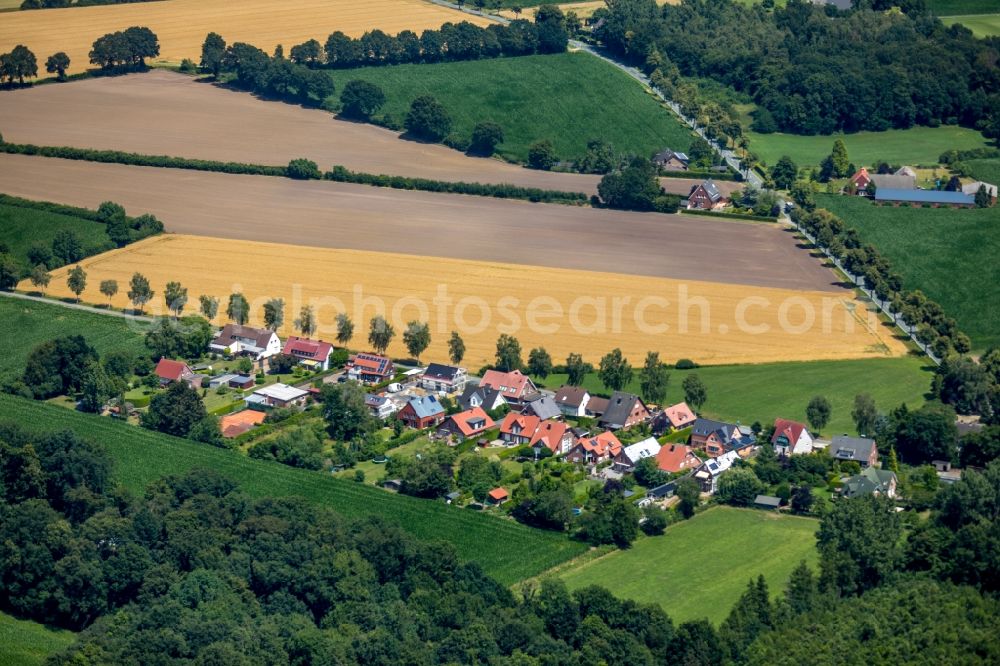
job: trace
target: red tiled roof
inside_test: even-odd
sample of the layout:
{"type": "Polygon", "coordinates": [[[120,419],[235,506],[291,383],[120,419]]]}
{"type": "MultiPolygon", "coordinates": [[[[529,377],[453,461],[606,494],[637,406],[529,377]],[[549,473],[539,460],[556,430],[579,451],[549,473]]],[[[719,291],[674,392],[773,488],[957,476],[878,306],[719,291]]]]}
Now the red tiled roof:
{"type": "Polygon", "coordinates": [[[582,438],[577,442],[589,451],[593,451],[596,455],[603,456],[607,455],[614,456],[620,451],[622,447],[621,443],[613,432],[609,431],[605,431],[595,436],[582,438]]]}
{"type": "Polygon", "coordinates": [[[686,402],[682,402],[668,407],[664,411],[665,416],[674,428],[678,428],[685,424],[693,423],[697,418],[686,402]]]}
{"type": "Polygon", "coordinates": [[[290,336],[285,343],[282,353],[288,355],[292,355],[301,358],[323,362],[328,358],[332,351],[334,345],[320,340],[316,341],[306,338],[294,336],[290,336]]]}
{"type": "Polygon", "coordinates": [[[806,428],[805,424],[785,419],[778,418],[775,422],[775,431],[770,443],[774,444],[780,436],[784,435],[787,439],[790,445],[794,445],[798,440],[802,433],[806,428]]]}
{"type": "Polygon", "coordinates": [[[523,397],[524,394],[535,390],[534,384],[529,377],[516,370],[506,373],[494,370],[489,370],[483,376],[479,386],[491,387],[501,392],[504,397],[513,397],[517,399],[523,397]]]}
{"type": "Polygon", "coordinates": [[[674,473],[700,465],[701,463],[700,459],[694,455],[692,447],[676,444],[662,447],[656,457],[659,469],[667,472],[674,473]]]}
{"type": "Polygon", "coordinates": [[[155,374],[161,378],[170,381],[179,381],[186,371],[190,373],[190,370],[184,362],[161,358],[156,367],[155,374]]]}
{"type": "Polygon", "coordinates": [[[360,368],[372,374],[377,374],[387,376],[392,372],[392,362],[387,358],[372,354],[360,353],[351,358],[351,366],[360,368]]]}
{"type": "Polygon", "coordinates": [[[488,495],[490,499],[495,501],[499,501],[507,499],[509,495],[506,489],[501,487],[499,487],[490,491],[488,495]]]}
{"type": "Polygon", "coordinates": [[[456,427],[464,437],[469,437],[483,431],[493,427],[494,422],[481,407],[477,406],[468,410],[452,415],[448,420],[454,423],[456,427]],[[483,420],[483,425],[474,429],[470,422],[478,420],[483,420]]]}
{"type": "Polygon", "coordinates": [[[519,428],[518,436],[531,437],[540,422],[539,417],[532,415],[525,415],[514,412],[509,412],[505,417],[500,426],[500,432],[505,433],[514,434],[513,428],[516,423],[519,428]]]}
{"type": "Polygon", "coordinates": [[[860,167],[862,168],[851,177],[851,182],[856,184],[859,179],[863,178],[866,180],[870,180],[870,175],[865,167],[860,167]]]}
{"type": "Polygon", "coordinates": [[[561,422],[550,419],[538,424],[529,444],[533,446],[539,442],[555,453],[560,452],[562,439],[569,427],[566,423],[561,422]]]}

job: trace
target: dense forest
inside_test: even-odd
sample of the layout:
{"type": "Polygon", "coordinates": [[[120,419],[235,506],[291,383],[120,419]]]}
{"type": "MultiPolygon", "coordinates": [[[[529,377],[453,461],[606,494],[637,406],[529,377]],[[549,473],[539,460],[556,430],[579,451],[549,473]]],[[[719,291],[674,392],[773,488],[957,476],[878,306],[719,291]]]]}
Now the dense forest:
{"type": "Polygon", "coordinates": [[[672,70],[686,76],[711,78],[749,95],[757,105],[753,129],[762,132],[780,131],[809,135],[955,123],[978,128],[992,138],[1000,137],[1000,37],[976,40],[968,29],[958,26],[947,27],[915,2],[908,13],[860,9],[843,12],[804,0],[790,0],[785,8],[768,10],[758,3],[747,6],[733,1],[685,0],[681,4],[658,7],[654,0],[609,0],[609,8],[594,16],[604,18],[596,32],[598,39],[616,55],[669,77],[672,70]]]}
{"type": "Polygon", "coordinates": [[[516,595],[483,574],[477,564],[460,562],[450,544],[418,541],[396,525],[374,519],[351,521],[298,499],[251,499],[215,472],[197,471],[153,483],[140,498],[125,493],[113,483],[113,462],[101,446],[68,432],[34,433],[12,425],[0,426],[0,606],[6,613],[83,631],[72,648],[49,659],[51,664],[341,664],[527,664],[920,663],[996,663],[1000,656],[1000,605],[994,596],[1000,588],[1000,463],[942,490],[928,520],[907,526],[885,501],[869,498],[839,502],[819,525],[819,574],[800,565],[784,594],[774,598],[763,579],[748,582],[747,590],[718,629],[702,620],[675,624],[659,607],[620,600],[597,586],[569,593],[560,582],[546,580],[516,595]]]}

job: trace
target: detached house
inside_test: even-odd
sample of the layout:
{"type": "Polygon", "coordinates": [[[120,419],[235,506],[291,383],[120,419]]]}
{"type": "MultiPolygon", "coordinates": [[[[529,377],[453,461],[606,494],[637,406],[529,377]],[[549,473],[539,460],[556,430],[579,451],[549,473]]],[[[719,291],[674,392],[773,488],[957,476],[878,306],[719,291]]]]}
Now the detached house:
{"type": "Polygon", "coordinates": [[[386,420],[398,411],[398,404],[384,394],[365,394],[365,403],[372,415],[381,420],[386,420]]]}
{"type": "Polygon", "coordinates": [[[502,372],[494,370],[490,370],[485,373],[480,382],[480,387],[492,388],[500,392],[504,399],[513,406],[520,406],[538,393],[537,387],[531,379],[518,370],[507,372],[502,372]]]}
{"type": "Polygon", "coordinates": [[[615,434],[610,431],[605,431],[595,436],[581,437],[566,455],[566,460],[578,464],[588,464],[599,463],[615,457],[620,453],[622,446],[615,434]]]}
{"type": "Polygon", "coordinates": [[[524,414],[532,414],[543,420],[548,419],[558,419],[562,417],[562,413],[553,398],[547,395],[539,394],[532,399],[524,404],[520,411],[524,414]]]}
{"type": "Polygon", "coordinates": [[[209,349],[214,352],[235,355],[245,355],[257,360],[269,357],[281,352],[281,342],[276,333],[267,329],[260,329],[243,326],[236,324],[227,324],[218,335],[210,344],[209,349]]]}
{"type": "Polygon", "coordinates": [[[437,426],[445,420],[445,409],[434,395],[419,397],[412,397],[398,413],[398,418],[411,428],[422,429],[437,426]]]}
{"type": "Polygon", "coordinates": [[[184,362],[161,358],[155,369],[156,376],[159,377],[161,385],[164,386],[173,382],[183,382],[194,388],[200,388],[202,384],[202,376],[197,374],[184,362]]]}
{"type": "Polygon", "coordinates": [[[276,383],[258,388],[250,395],[244,398],[247,406],[255,406],[267,408],[280,408],[299,407],[304,405],[309,395],[308,391],[281,383],[276,383]]]}
{"type": "Polygon", "coordinates": [[[511,412],[506,415],[500,426],[500,436],[503,441],[509,445],[518,446],[529,444],[540,422],[539,418],[533,415],[527,415],[511,412]]]}
{"type": "Polygon", "coordinates": [[[330,369],[330,359],[333,349],[333,345],[327,342],[294,336],[290,336],[285,343],[282,353],[298,360],[299,364],[315,371],[326,371],[330,369]]]}
{"type": "Polygon", "coordinates": [[[641,460],[648,457],[655,457],[659,454],[661,447],[654,437],[649,437],[639,442],[623,448],[614,458],[614,470],[621,472],[628,472],[632,471],[637,463],[641,460]]]}
{"type": "Polygon", "coordinates": [[[778,418],[775,422],[775,429],[771,442],[777,455],[784,457],[811,453],[813,449],[813,439],[803,423],[778,418]]]}
{"type": "Polygon", "coordinates": [[[583,417],[587,415],[587,405],[591,398],[589,392],[585,389],[581,387],[571,386],[562,386],[555,394],[554,401],[563,415],[577,417],[583,417]]]}
{"type": "Polygon", "coordinates": [[[493,427],[494,422],[481,407],[477,407],[452,415],[446,419],[439,429],[439,433],[451,436],[459,441],[464,441],[480,434],[493,427]]]}
{"type": "Polygon", "coordinates": [[[883,496],[890,498],[895,498],[898,479],[892,471],[879,469],[872,467],[868,467],[859,474],[845,479],[840,490],[841,496],[850,498],[868,495],[883,496]]]}
{"type": "Polygon", "coordinates": [[[718,479],[724,472],[728,471],[739,457],[737,451],[731,451],[718,457],[705,461],[696,471],[694,475],[695,480],[700,484],[702,492],[713,494],[718,490],[718,479]]]}
{"type": "Polygon", "coordinates": [[[539,450],[544,447],[558,455],[568,452],[573,444],[574,436],[567,424],[552,420],[542,420],[533,415],[520,414],[511,412],[505,417],[500,426],[500,438],[509,445],[516,446],[529,445],[539,450]]]}
{"type": "Polygon", "coordinates": [[[365,383],[377,384],[392,378],[395,373],[394,365],[390,359],[378,355],[366,353],[359,353],[348,359],[347,374],[349,378],[365,383]]]}
{"type": "Polygon", "coordinates": [[[468,378],[467,369],[458,367],[435,363],[431,363],[422,374],[420,378],[420,387],[430,391],[440,391],[450,394],[464,391],[468,378]]]}
{"type": "Polygon", "coordinates": [[[688,196],[687,202],[687,209],[711,210],[725,206],[727,201],[715,182],[710,179],[698,185],[693,188],[688,196]]]}
{"type": "Polygon", "coordinates": [[[837,460],[858,462],[863,469],[869,467],[875,466],[878,460],[878,452],[874,439],[851,437],[844,435],[833,437],[829,450],[832,457],[837,460]]]}
{"type": "Polygon", "coordinates": [[[692,427],[690,444],[693,448],[705,451],[709,456],[714,457],[720,456],[729,451],[737,451],[742,458],[748,456],[756,440],[748,428],[743,428],[737,425],[699,418],[692,427]]]}
{"type": "Polygon", "coordinates": [[[465,410],[477,407],[481,407],[487,411],[493,411],[506,404],[506,401],[503,396],[498,390],[486,387],[467,385],[464,391],[457,401],[460,406],[465,410]]]}
{"type": "Polygon", "coordinates": [[[684,401],[666,408],[654,417],[652,424],[653,432],[659,434],[673,431],[682,430],[693,425],[697,419],[696,415],[684,401]]]}
{"type": "Polygon", "coordinates": [[[641,398],[632,394],[616,391],[612,395],[608,402],[607,406],[598,420],[598,424],[604,428],[614,430],[628,429],[645,421],[651,416],[649,410],[641,398]]]}
{"type": "Polygon", "coordinates": [[[681,171],[688,170],[690,161],[689,157],[684,153],[674,151],[670,149],[665,149],[654,156],[652,161],[658,167],[667,171],[681,171]]]}
{"type": "Polygon", "coordinates": [[[674,445],[662,446],[656,457],[659,470],[670,473],[675,473],[687,470],[692,470],[700,466],[702,463],[701,459],[696,456],[692,448],[685,445],[676,444],[674,445]]]}

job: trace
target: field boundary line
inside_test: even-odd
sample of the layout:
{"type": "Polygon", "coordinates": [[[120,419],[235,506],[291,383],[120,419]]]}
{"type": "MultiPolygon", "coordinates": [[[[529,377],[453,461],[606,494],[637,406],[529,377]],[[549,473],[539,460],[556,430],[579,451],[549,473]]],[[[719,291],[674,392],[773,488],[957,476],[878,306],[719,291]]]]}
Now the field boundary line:
{"type": "Polygon", "coordinates": [[[73,303],[62,300],[44,296],[38,296],[31,294],[15,291],[0,291],[0,297],[10,298],[36,302],[63,307],[76,310],[122,318],[135,321],[154,323],[156,319],[152,316],[131,314],[115,310],[111,310],[89,305],[82,303],[73,303]]]}

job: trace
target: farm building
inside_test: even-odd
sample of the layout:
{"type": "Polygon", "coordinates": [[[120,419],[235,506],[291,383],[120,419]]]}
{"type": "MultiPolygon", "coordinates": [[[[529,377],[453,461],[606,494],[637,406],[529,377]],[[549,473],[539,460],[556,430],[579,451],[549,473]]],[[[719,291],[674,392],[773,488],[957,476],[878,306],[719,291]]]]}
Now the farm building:
{"type": "Polygon", "coordinates": [[[985,188],[987,193],[990,197],[992,203],[996,204],[998,193],[998,189],[996,185],[980,181],[976,181],[962,186],[962,193],[975,197],[981,187],[985,188]]]}
{"type": "Polygon", "coordinates": [[[927,190],[878,188],[875,194],[875,201],[895,205],[906,203],[916,205],[922,205],[926,204],[932,207],[970,208],[975,206],[975,196],[961,192],[952,192],[936,190],[927,190]]]}
{"type": "Polygon", "coordinates": [[[219,334],[209,345],[209,349],[214,352],[235,355],[245,355],[257,360],[269,357],[281,352],[281,342],[276,333],[270,330],[253,328],[230,323],[225,326],[219,334]]]}

